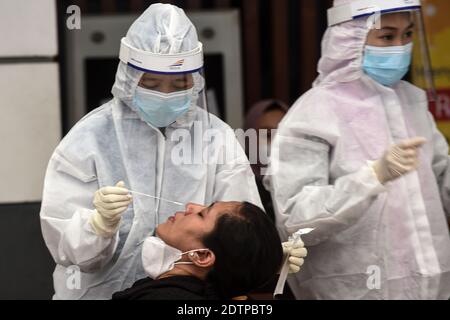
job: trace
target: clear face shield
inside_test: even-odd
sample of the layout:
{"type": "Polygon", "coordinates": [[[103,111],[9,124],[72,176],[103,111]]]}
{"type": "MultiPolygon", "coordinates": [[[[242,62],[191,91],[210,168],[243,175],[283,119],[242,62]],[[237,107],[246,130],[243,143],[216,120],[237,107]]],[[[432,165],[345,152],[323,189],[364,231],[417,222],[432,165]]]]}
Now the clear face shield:
{"type": "Polygon", "coordinates": [[[130,67],[142,72],[143,74],[137,86],[133,103],[144,120],[155,127],[164,128],[176,122],[181,123],[186,120],[204,120],[209,122],[208,108],[205,89],[205,79],[203,71],[204,60],[203,55],[203,48],[201,42],[195,50],[178,54],[155,54],[134,48],[126,43],[126,38],[123,38],[121,43],[120,60],[130,67]],[[196,115],[190,119],[189,115],[196,115]]]}
{"type": "Polygon", "coordinates": [[[429,101],[433,102],[437,101],[437,96],[432,67],[426,32],[422,10],[420,9],[411,13],[413,19],[417,26],[413,41],[415,45],[413,52],[412,82],[423,89],[427,92],[429,101]]]}
{"type": "MultiPolygon", "coordinates": [[[[387,47],[391,48],[393,59],[402,59],[411,77],[412,82],[422,88],[428,93],[428,99],[433,102],[436,97],[436,92],[434,84],[430,58],[420,0],[359,0],[340,6],[329,9],[328,14],[329,27],[347,21],[363,18],[367,20],[367,27],[369,31],[367,43],[371,48],[372,52],[376,56],[378,47],[383,50],[380,51],[386,52],[387,47]]],[[[399,62],[397,65],[403,65],[399,62]]]]}

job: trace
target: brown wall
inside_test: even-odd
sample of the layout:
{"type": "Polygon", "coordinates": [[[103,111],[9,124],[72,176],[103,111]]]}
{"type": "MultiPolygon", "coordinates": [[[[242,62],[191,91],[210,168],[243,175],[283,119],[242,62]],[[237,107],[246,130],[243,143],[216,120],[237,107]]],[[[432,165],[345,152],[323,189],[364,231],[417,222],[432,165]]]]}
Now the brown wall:
{"type": "Polygon", "coordinates": [[[158,2],[171,3],[188,10],[232,8],[239,8],[241,12],[245,84],[245,99],[247,107],[261,99],[268,98],[276,98],[291,104],[303,93],[308,90],[316,76],[316,67],[320,52],[320,40],[326,26],[326,10],[331,4],[333,0],[207,0],[163,1],[129,0],[71,0],[66,3],[80,5],[83,13],[138,13],[143,11],[152,3],[158,2]]]}

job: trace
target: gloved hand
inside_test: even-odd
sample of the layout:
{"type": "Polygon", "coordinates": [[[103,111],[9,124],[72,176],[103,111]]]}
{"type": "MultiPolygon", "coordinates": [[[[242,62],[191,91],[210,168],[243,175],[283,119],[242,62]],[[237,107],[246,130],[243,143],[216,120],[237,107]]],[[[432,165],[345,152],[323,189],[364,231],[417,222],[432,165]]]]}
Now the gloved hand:
{"type": "Polygon", "coordinates": [[[125,186],[124,182],[120,181],[115,187],[105,187],[95,192],[93,204],[95,208],[94,214],[91,216],[90,223],[97,235],[101,236],[105,238],[110,238],[114,236],[118,230],[120,225],[122,214],[125,212],[132,201],[132,198],[125,186]]]}
{"type": "Polygon", "coordinates": [[[418,137],[404,141],[397,145],[392,146],[381,159],[377,161],[373,164],[373,168],[381,184],[384,184],[398,178],[417,169],[418,165],[418,154],[417,149],[426,143],[426,139],[418,137]]]}
{"type": "Polygon", "coordinates": [[[296,273],[300,271],[301,267],[304,263],[304,259],[307,255],[307,250],[304,246],[304,243],[299,239],[296,244],[295,241],[290,241],[282,243],[283,251],[284,255],[288,255],[289,267],[289,273],[296,273]]]}

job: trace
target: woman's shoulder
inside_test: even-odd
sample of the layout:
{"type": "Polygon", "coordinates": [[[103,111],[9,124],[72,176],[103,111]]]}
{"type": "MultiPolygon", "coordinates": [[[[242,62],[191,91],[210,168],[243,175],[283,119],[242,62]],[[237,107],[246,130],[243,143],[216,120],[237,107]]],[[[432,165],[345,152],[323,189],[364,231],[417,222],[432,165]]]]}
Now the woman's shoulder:
{"type": "Polygon", "coordinates": [[[86,132],[86,130],[95,131],[102,130],[102,126],[103,126],[112,120],[112,116],[113,100],[97,108],[90,112],[77,122],[74,126],[69,132],[69,134],[75,134],[81,132],[86,132]]]}
{"type": "Polygon", "coordinates": [[[293,137],[305,135],[319,137],[328,141],[333,142],[338,134],[338,118],[336,115],[336,100],[333,91],[320,87],[316,87],[303,94],[293,105],[285,117],[280,124],[278,131],[280,135],[293,137]]]}
{"type": "Polygon", "coordinates": [[[112,119],[112,103],[107,103],[89,113],[76,123],[64,137],[58,147],[60,149],[66,149],[78,146],[83,146],[88,147],[91,143],[95,143],[99,136],[103,138],[111,136],[110,132],[114,127],[112,119]]]}

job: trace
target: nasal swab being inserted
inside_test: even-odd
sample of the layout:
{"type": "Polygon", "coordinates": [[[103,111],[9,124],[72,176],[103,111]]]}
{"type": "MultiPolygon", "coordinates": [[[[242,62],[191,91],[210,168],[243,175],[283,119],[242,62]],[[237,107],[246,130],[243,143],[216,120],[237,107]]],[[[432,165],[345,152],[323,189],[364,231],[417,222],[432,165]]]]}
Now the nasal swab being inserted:
{"type": "Polygon", "coordinates": [[[159,200],[170,203],[180,206],[184,207],[185,205],[182,203],[170,200],[165,199],[160,197],[153,196],[138,192],[129,190],[129,193],[138,195],[154,199],[159,200]]]}

